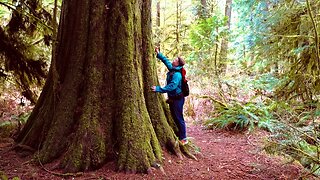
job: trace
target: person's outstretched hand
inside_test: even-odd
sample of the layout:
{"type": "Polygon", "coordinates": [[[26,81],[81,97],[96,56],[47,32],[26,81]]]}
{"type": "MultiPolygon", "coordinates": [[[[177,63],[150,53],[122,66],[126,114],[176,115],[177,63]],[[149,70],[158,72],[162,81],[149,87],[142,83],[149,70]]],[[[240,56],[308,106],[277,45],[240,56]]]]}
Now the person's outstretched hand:
{"type": "Polygon", "coordinates": [[[156,86],[152,86],[151,89],[153,92],[156,92],[156,86]]]}
{"type": "Polygon", "coordinates": [[[157,54],[161,51],[159,51],[159,47],[155,47],[155,51],[157,54]]]}

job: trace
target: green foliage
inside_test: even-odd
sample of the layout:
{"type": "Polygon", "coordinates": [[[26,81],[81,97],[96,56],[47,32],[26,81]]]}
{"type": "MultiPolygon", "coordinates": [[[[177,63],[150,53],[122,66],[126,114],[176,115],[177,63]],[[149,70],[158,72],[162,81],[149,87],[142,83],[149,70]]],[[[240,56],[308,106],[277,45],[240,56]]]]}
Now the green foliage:
{"type": "Polygon", "coordinates": [[[320,106],[318,105],[317,109],[313,109],[306,112],[308,107],[304,107],[304,111],[301,111],[301,108],[298,108],[286,114],[287,119],[283,119],[283,114],[277,116],[281,119],[281,122],[277,128],[275,129],[275,133],[269,138],[268,142],[265,147],[265,149],[268,153],[284,155],[290,157],[295,160],[299,162],[314,175],[320,176],[320,160],[319,156],[320,152],[320,123],[319,121],[320,117],[318,113],[320,106]]]}
{"type": "Polygon", "coordinates": [[[0,137],[2,138],[6,138],[13,134],[17,129],[21,128],[22,125],[25,124],[30,114],[28,113],[22,113],[22,114],[18,116],[16,115],[12,115],[10,120],[1,121],[0,124],[0,137]]]}
{"type": "Polygon", "coordinates": [[[254,79],[252,80],[248,78],[247,81],[248,81],[247,84],[252,87],[253,90],[257,92],[262,93],[262,95],[264,95],[268,97],[272,97],[274,92],[278,85],[281,81],[277,76],[272,73],[263,73],[265,74],[261,74],[254,76],[254,79]]]}
{"type": "MultiPolygon", "coordinates": [[[[5,172],[1,171],[0,172],[0,180],[9,180],[9,179],[5,172]]],[[[18,177],[13,177],[12,180],[20,180],[20,178],[18,177]]]]}
{"type": "Polygon", "coordinates": [[[269,99],[273,97],[273,92],[279,81],[280,80],[271,73],[267,73],[253,77],[244,75],[239,77],[232,76],[229,79],[225,78],[221,84],[226,85],[224,89],[228,94],[223,96],[227,97],[224,104],[220,103],[215,103],[214,109],[209,120],[205,123],[208,128],[213,128],[213,127],[229,129],[230,130],[252,130],[256,127],[272,132],[274,127],[277,126],[277,121],[273,113],[275,111],[282,108],[287,108],[288,105],[269,99]]]}
{"type": "Polygon", "coordinates": [[[219,46],[223,37],[224,37],[228,34],[226,26],[227,18],[222,15],[217,13],[216,15],[213,15],[207,18],[203,18],[196,20],[190,29],[190,46],[192,50],[188,58],[191,60],[191,64],[198,70],[196,73],[202,75],[209,73],[214,73],[216,68],[217,68],[218,60],[219,46]]]}
{"type": "Polygon", "coordinates": [[[231,101],[226,107],[220,106],[215,106],[216,108],[214,112],[213,118],[206,121],[205,124],[208,128],[222,128],[230,130],[247,130],[252,131],[256,125],[257,126],[262,129],[268,130],[269,131],[273,131],[273,127],[274,127],[276,122],[273,117],[270,111],[269,107],[261,103],[256,103],[248,102],[250,103],[241,104],[235,101],[231,101]]]}
{"type": "MultiPolygon", "coordinates": [[[[48,69],[47,65],[51,56],[51,49],[50,44],[52,37],[52,30],[51,26],[52,22],[52,1],[35,1],[31,0],[21,1],[8,0],[0,2],[0,15],[1,19],[0,22],[0,80],[11,83],[19,88],[22,94],[33,103],[35,103],[37,96],[33,89],[38,86],[42,86],[44,80],[48,69]]],[[[0,86],[6,85],[3,82],[0,86]]]]}
{"type": "Polygon", "coordinates": [[[3,180],[8,180],[8,178],[6,174],[2,171],[0,171],[0,179],[3,180]]]}
{"type": "Polygon", "coordinates": [[[221,15],[220,17],[216,15],[208,18],[198,20],[191,26],[190,39],[191,44],[197,52],[203,52],[205,55],[211,49],[213,45],[218,43],[220,38],[225,34],[226,34],[226,29],[223,29],[223,25],[224,26],[226,22],[226,18],[222,16],[221,15]]]}
{"type": "Polygon", "coordinates": [[[230,101],[227,105],[215,100],[215,108],[211,115],[212,117],[204,123],[207,128],[221,128],[229,130],[233,130],[242,131],[247,130],[251,131],[256,127],[272,132],[264,149],[269,153],[286,156],[298,161],[311,173],[318,176],[320,175],[320,160],[319,156],[320,152],[320,103],[300,104],[293,101],[289,102],[283,101],[274,101],[268,98],[263,101],[264,103],[259,102],[255,103],[251,102],[245,103],[240,103],[237,101],[230,101]]]}
{"type": "MultiPolygon", "coordinates": [[[[224,27],[225,19],[218,11],[216,7],[212,8],[214,12],[207,11],[205,15],[198,12],[203,8],[197,4],[195,20],[190,27],[189,39],[187,47],[185,52],[190,52],[188,57],[192,78],[196,79],[200,87],[199,93],[208,94],[214,105],[210,118],[205,124],[209,128],[225,128],[231,130],[252,130],[257,127],[268,130],[272,133],[272,141],[277,153],[291,157],[299,161],[313,173],[318,174],[319,148],[319,116],[320,78],[319,63],[316,50],[317,46],[314,35],[315,30],[308,12],[306,1],[286,0],[233,0],[232,8],[238,12],[232,14],[233,19],[231,28],[232,32],[227,32],[224,27]],[[228,62],[227,74],[221,78],[221,88],[216,93],[216,84],[218,80],[213,76],[217,64],[220,40],[230,34],[230,48],[234,54],[229,54],[228,59],[232,58],[233,62],[228,62]]],[[[316,32],[320,33],[319,18],[319,12],[320,1],[310,1],[311,9],[317,27],[316,32]]],[[[171,24],[168,29],[175,26],[171,24]]]]}
{"type": "MultiPolygon", "coordinates": [[[[240,41],[239,51],[249,56],[245,57],[245,61],[250,64],[250,69],[255,72],[271,72],[277,75],[282,80],[277,89],[276,94],[278,98],[288,99],[297,98],[307,101],[311,101],[317,98],[319,94],[320,85],[319,74],[319,63],[317,59],[315,48],[314,28],[307,10],[307,6],[306,2],[301,1],[261,1],[248,0],[244,1],[235,1],[235,6],[238,10],[240,19],[238,26],[243,33],[248,35],[240,41]]],[[[319,14],[319,9],[320,1],[312,1],[311,8],[313,14],[319,14]]],[[[315,21],[319,23],[319,16],[315,16],[315,21]]]]}
{"type": "MultiPolygon", "coordinates": [[[[189,48],[188,40],[189,28],[192,23],[192,16],[189,15],[193,13],[192,12],[193,5],[191,4],[191,0],[184,1],[182,0],[176,0],[172,1],[165,1],[167,2],[160,1],[160,26],[157,26],[154,22],[154,40],[160,47],[161,52],[165,53],[169,57],[174,57],[179,55],[181,56],[185,56],[186,52],[189,48]]],[[[153,15],[154,21],[156,21],[156,17],[153,15]]]]}

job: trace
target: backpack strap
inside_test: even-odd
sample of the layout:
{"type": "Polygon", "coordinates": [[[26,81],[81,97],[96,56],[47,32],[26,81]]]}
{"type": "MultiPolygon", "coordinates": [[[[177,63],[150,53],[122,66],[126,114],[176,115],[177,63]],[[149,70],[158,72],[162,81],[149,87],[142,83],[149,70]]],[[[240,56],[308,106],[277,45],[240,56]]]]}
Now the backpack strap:
{"type": "Polygon", "coordinates": [[[174,73],[176,72],[180,72],[181,74],[181,71],[176,69],[173,69],[169,71],[169,80],[171,81],[174,73]]]}
{"type": "Polygon", "coordinates": [[[180,72],[182,76],[182,80],[185,82],[187,82],[186,77],[186,71],[183,67],[179,70],[175,69],[172,70],[173,73],[169,75],[171,76],[175,73],[173,72],[180,72]]]}

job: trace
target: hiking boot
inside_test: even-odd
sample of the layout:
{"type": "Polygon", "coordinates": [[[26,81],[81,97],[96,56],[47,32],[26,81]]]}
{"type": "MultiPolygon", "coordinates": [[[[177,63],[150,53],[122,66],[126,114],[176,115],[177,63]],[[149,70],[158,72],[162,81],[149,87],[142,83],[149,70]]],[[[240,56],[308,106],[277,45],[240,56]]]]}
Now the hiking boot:
{"type": "Polygon", "coordinates": [[[182,143],[180,144],[184,145],[188,144],[188,140],[186,138],[179,141],[182,143]]]}

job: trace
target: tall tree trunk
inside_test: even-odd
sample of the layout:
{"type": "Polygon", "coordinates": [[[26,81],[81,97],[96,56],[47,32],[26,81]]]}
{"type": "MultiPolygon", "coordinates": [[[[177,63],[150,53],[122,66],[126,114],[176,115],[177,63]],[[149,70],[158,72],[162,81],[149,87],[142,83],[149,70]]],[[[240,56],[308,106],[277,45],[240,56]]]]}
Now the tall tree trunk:
{"type": "Polygon", "coordinates": [[[161,162],[161,146],[166,148],[179,155],[180,150],[174,130],[176,129],[167,107],[162,96],[150,91],[150,86],[158,82],[155,63],[152,57],[151,28],[151,0],[132,0],[114,1],[96,0],[92,1],[80,0],[63,1],[61,18],[58,32],[56,52],[56,71],[58,79],[54,81],[54,67],[50,67],[48,78],[37,103],[25,126],[16,141],[21,144],[29,146],[39,151],[38,156],[42,163],[57,161],[66,172],[75,172],[98,168],[110,160],[116,160],[119,169],[131,172],[145,172],[155,163],[161,162]]]}
{"type": "Polygon", "coordinates": [[[160,42],[161,36],[160,38],[161,34],[160,27],[161,23],[160,25],[161,21],[161,13],[160,4],[160,0],[157,0],[156,5],[157,12],[156,19],[156,25],[157,29],[156,27],[156,32],[158,39],[157,43],[156,41],[156,46],[160,47],[160,46],[161,40],[160,42]]]}
{"type": "Polygon", "coordinates": [[[181,19],[181,12],[182,14],[181,3],[182,3],[181,0],[177,0],[176,5],[176,45],[175,43],[176,47],[176,49],[178,56],[180,52],[180,35],[181,19]]]}
{"type": "MultiPolygon", "coordinates": [[[[222,40],[221,44],[220,57],[220,62],[219,64],[220,68],[220,72],[225,73],[226,69],[226,63],[228,51],[228,37],[224,37],[222,40]]],[[[227,27],[228,31],[230,30],[231,20],[232,1],[233,0],[226,0],[225,11],[225,17],[226,15],[228,19],[227,22],[227,27]]]]}
{"type": "Polygon", "coordinates": [[[159,28],[160,26],[160,21],[161,13],[160,4],[160,0],[157,0],[156,6],[157,12],[156,19],[157,17],[156,24],[159,28]]]}
{"type": "MultiPolygon", "coordinates": [[[[214,70],[216,78],[220,79],[219,78],[218,66],[217,64],[218,60],[217,56],[218,58],[218,50],[219,46],[218,43],[216,43],[214,49],[215,47],[214,54],[214,70]]],[[[219,28],[217,25],[216,29],[216,33],[219,34],[219,28]]],[[[219,42],[218,35],[216,38],[216,42],[219,42]]]]}
{"type": "Polygon", "coordinates": [[[201,0],[201,5],[200,10],[199,14],[200,12],[199,17],[202,18],[206,18],[208,15],[207,4],[207,0],[201,0]]]}

